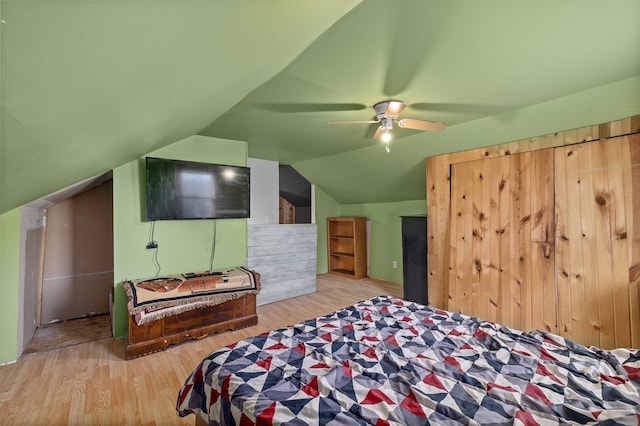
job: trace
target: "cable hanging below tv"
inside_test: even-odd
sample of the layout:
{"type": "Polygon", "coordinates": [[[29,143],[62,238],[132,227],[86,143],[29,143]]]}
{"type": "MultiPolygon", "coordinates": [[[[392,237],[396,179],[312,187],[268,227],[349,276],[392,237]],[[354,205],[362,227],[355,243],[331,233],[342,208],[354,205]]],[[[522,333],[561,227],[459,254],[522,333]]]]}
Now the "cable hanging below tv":
{"type": "Polygon", "coordinates": [[[146,157],[146,221],[165,220],[250,218],[250,169],[246,167],[149,157],[146,157]]]}

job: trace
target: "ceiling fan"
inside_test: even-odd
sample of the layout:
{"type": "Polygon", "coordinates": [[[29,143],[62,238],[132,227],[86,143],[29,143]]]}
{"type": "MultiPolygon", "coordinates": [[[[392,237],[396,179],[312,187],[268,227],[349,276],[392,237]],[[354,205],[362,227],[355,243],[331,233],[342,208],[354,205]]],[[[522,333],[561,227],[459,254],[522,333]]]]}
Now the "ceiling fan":
{"type": "Polygon", "coordinates": [[[326,122],[330,125],[341,124],[366,124],[381,123],[373,137],[381,139],[386,145],[386,151],[389,152],[389,143],[391,140],[391,132],[394,121],[399,127],[423,131],[440,132],[446,127],[445,123],[408,118],[398,119],[399,114],[407,106],[404,102],[397,100],[385,100],[372,105],[376,115],[374,120],[348,121],[336,121],[326,122]]]}

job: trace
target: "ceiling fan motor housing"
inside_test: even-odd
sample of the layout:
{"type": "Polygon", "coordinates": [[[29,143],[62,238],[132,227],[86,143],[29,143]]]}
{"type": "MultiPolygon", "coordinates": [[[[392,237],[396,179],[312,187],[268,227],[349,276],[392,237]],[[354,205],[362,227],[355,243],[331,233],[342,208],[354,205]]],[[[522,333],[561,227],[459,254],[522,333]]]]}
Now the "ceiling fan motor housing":
{"type": "Polygon", "coordinates": [[[399,127],[404,128],[423,131],[439,132],[446,127],[445,123],[421,120],[419,119],[405,118],[398,120],[398,116],[407,105],[403,102],[398,100],[385,100],[372,105],[376,115],[376,120],[370,120],[349,121],[329,122],[326,124],[366,124],[381,123],[373,138],[379,138],[382,134],[387,133],[393,128],[393,122],[396,122],[399,127]]]}
{"type": "Polygon", "coordinates": [[[395,100],[387,100],[376,103],[373,107],[377,118],[379,119],[388,117],[393,119],[397,118],[400,112],[405,108],[405,104],[401,101],[395,100]]]}

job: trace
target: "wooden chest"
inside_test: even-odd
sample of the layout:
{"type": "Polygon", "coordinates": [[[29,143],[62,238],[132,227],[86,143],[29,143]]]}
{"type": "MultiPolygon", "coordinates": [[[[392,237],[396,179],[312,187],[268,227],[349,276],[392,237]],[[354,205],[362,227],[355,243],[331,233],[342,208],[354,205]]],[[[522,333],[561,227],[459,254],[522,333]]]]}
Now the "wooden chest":
{"type": "Polygon", "coordinates": [[[210,334],[239,329],[255,325],[258,321],[256,310],[256,295],[248,294],[237,299],[228,301],[217,305],[193,310],[156,320],[143,325],[137,325],[134,316],[129,315],[128,334],[125,353],[127,360],[166,349],[169,345],[182,343],[187,340],[204,338],[210,334]]]}

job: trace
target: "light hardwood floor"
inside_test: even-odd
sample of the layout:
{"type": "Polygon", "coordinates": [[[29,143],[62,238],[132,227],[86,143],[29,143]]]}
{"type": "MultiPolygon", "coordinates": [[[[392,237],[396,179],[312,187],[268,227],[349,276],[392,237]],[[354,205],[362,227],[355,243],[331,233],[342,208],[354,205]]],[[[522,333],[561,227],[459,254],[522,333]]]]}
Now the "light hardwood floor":
{"type": "Polygon", "coordinates": [[[180,418],[174,413],[178,390],[199,361],[211,352],[230,343],[273,329],[296,323],[306,319],[324,315],[362,300],[381,295],[402,296],[401,285],[380,282],[368,279],[352,280],[328,274],[318,275],[317,292],[310,294],[258,307],[259,325],[237,331],[224,333],[172,347],[162,352],[127,361],[124,358],[124,341],[108,338],[52,351],[26,355],[13,364],[0,366],[0,424],[15,425],[59,424],[80,425],[141,425],[194,424],[194,417],[180,418]]]}

